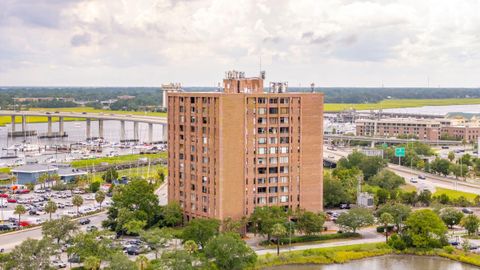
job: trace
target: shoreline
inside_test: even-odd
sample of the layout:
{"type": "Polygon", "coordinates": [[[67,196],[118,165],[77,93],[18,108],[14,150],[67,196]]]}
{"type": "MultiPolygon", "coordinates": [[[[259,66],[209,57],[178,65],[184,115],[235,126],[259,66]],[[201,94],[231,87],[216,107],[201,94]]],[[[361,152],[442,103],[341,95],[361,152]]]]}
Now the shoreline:
{"type": "Polygon", "coordinates": [[[373,244],[361,244],[337,247],[333,248],[322,248],[310,249],[299,251],[284,252],[279,255],[270,253],[266,255],[259,256],[256,264],[253,269],[270,269],[274,267],[288,265],[324,265],[341,264],[383,256],[423,256],[438,257],[474,266],[480,267],[480,255],[473,253],[465,253],[464,251],[456,249],[450,253],[443,249],[424,250],[420,249],[407,249],[403,251],[395,250],[384,243],[375,243],[373,244]]]}

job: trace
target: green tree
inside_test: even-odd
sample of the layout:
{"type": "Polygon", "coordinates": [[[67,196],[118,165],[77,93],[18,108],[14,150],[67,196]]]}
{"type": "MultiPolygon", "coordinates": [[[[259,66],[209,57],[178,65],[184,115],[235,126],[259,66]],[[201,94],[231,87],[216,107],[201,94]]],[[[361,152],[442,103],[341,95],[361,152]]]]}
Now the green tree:
{"type": "Polygon", "coordinates": [[[396,189],[402,185],[405,184],[405,179],[402,177],[388,170],[384,169],[378,173],[374,176],[368,181],[368,184],[381,187],[381,188],[389,190],[393,190],[396,189]]]}
{"type": "Polygon", "coordinates": [[[60,219],[47,221],[42,224],[42,234],[45,236],[55,240],[57,245],[62,241],[66,241],[72,237],[74,232],[78,230],[77,223],[73,221],[67,216],[62,216],[60,219]]]}
{"type": "Polygon", "coordinates": [[[114,167],[110,167],[102,176],[102,178],[105,182],[110,183],[112,183],[114,180],[118,179],[118,173],[114,167]]]}
{"type": "Polygon", "coordinates": [[[79,215],[79,207],[83,205],[84,200],[83,199],[80,195],[74,195],[72,198],[72,203],[75,207],[76,205],[77,211],[77,215],[79,215]]]}
{"type": "Polygon", "coordinates": [[[89,270],[96,270],[100,269],[101,261],[98,257],[93,256],[89,256],[84,260],[83,264],[83,268],[89,270]]]}
{"type": "Polygon", "coordinates": [[[263,207],[256,207],[250,217],[250,222],[252,223],[252,227],[255,233],[259,233],[262,235],[267,235],[269,242],[271,238],[271,231],[274,225],[278,223],[283,224],[287,223],[287,213],[281,207],[275,206],[268,207],[267,205],[263,207]]]}
{"type": "Polygon", "coordinates": [[[45,212],[49,214],[49,219],[52,220],[52,214],[56,212],[58,208],[56,203],[50,200],[46,203],[44,210],[45,208],[45,212]]]}
{"type": "MultiPolygon", "coordinates": [[[[104,224],[119,232],[122,230],[122,226],[119,227],[117,218],[121,209],[125,209],[125,212],[131,213],[135,219],[147,221],[147,228],[152,226],[159,221],[160,213],[160,208],[158,200],[158,196],[154,193],[154,186],[150,184],[144,179],[134,178],[127,185],[120,187],[116,187],[112,197],[113,203],[108,212],[108,219],[104,224]]],[[[124,220],[125,222],[129,220],[124,220]]]]}
{"type": "Polygon", "coordinates": [[[427,248],[438,247],[442,246],[447,230],[446,226],[440,218],[436,213],[429,209],[424,209],[413,212],[407,219],[405,223],[406,225],[406,233],[412,241],[412,245],[419,248],[427,248]]]}
{"type": "Polygon", "coordinates": [[[184,244],[184,250],[188,252],[189,254],[193,254],[197,252],[198,250],[198,245],[192,240],[187,240],[184,244]]]}
{"type": "Polygon", "coordinates": [[[272,236],[276,238],[277,252],[277,256],[279,255],[280,245],[280,238],[285,236],[287,233],[287,231],[284,225],[279,223],[275,224],[274,224],[271,231],[272,236]]]}
{"type": "Polygon", "coordinates": [[[167,245],[168,241],[172,239],[173,236],[166,230],[164,229],[156,228],[152,228],[152,229],[145,231],[141,232],[140,235],[141,239],[146,243],[155,254],[155,257],[157,260],[158,256],[158,252],[167,245]]]}
{"type": "Polygon", "coordinates": [[[100,182],[96,181],[92,182],[89,186],[89,188],[88,188],[91,193],[97,193],[95,192],[99,191],[100,187],[100,182]]]}
{"type": "Polygon", "coordinates": [[[446,225],[452,229],[454,225],[460,224],[460,222],[464,216],[462,212],[456,209],[451,207],[447,207],[440,210],[440,214],[439,215],[442,220],[445,224],[446,225]]]}
{"type": "Polygon", "coordinates": [[[386,189],[380,188],[378,190],[377,188],[376,194],[377,202],[377,206],[386,203],[388,199],[389,193],[386,189]]]}
{"type": "MultiPolygon", "coordinates": [[[[248,268],[254,266],[257,258],[256,254],[237,234],[227,233],[216,236],[209,241],[205,248],[205,254],[208,258],[213,259],[214,263],[219,270],[239,270],[248,268]]],[[[284,225],[278,224],[282,227],[284,225]]]]}
{"type": "Polygon", "coordinates": [[[10,255],[12,259],[15,263],[15,267],[12,269],[23,270],[47,270],[51,269],[50,262],[50,258],[55,252],[49,240],[47,239],[37,240],[29,238],[18,245],[11,251],[10,255]]]}
{"type": "Polygon", "coordinates": [[[302,210],[298,210],[295,214],[297,222],[296,225],[299,230],[305,234],[310,235],[316,233],[322,232],[324,223],[325,223],[325,215],[322,213],[317,214],[309,211],[302,210]]]}
{"type": "Polygon", "coordinates": [[[385,234],[385,241],[388,242],[388,225],[394,223],[394,217],[390,214],[387,212],[385,212],[381,214],[379,219],[379,223],[383,225],[385,234]]]}
{"type": "Polygon", "coordinates": [[[417,192],[415,191],[411,191],[413,192],[402,192],[400,196],[400,198],[402,203],[414,206],[417,203],[418,199],[417,192]]]}
{"type": "Polygon", "coordinates": [[[112,240],[107,237],[98,237],[102,236],[101,232],[93,232],[87,233],[81,232],[76,234],[72,240],[73,244],[67,251],[68,254],[77,254],[81,259],[85,259],[89,257],[98,257],[101,261],[110,259],[109,258],[117,251],[113,248],[112,250],[112,240]]]}
{"type": "Polygon", "coordinates": [[[356,229],[364,227],[374,224],[374,218],[371,211],[365,208],[354,208],[349,211],[341,214],[340,215],[337,220],[337,224],[342,228],[349,231],[353,231],[353,233],[356,233],[356,229]]]}
{"type": "Polygon", "coordinates": [[[146,225],[146,221],[145,220],[141,220],[131,219],[132,220],[128,220],[123,226],[123,228],[128,234],[133,235],[137,235],[141,232],[142,232],[146,225]]]}
{"type": "Polygon", "coordinates": [[[95,199],[98,204],[99,202],[100,208],[100,209],[102,208],[102,204],[106,197],[106,195],[103,191],[99,190],[95,193],[95,199]]]}
{"type": "Polygon", "coordinates": [[[408,206],[403,204],[387,204],[380,207],[377,211],[377,216],[379,217],[384,213],[388,213],[393,217],[394,221],[395,224],[399,231],[400,230],[401,230],[403,224],[410,214],[412,209],[408,206]]]}
{"type": "Polygon", "coordinates": [[[25,214],[27,212],[26,208],[22,205],[18,204],[15,208],[14,210],[14,214],[18,215],[18,223],[20,227],[21,218],[21,215],[25,214]]]}
{"type": "Polygon", "coordinates": [[[436,158],[431,164],[431,169],[435,172],[442,175],[447,176],[449,173],[450,164],[451,164],[448,160],[444,159],[436,158]]]}
{"type": "Polygon", "coordinates": [[[476,215],[470,214],[472,215],[467,215],[463,217],[460,223],[462,227],[464,227],[466,231],[467,229],[468,235],[471,235],[478,232],[478,229],[480,225],[480,220],[476,215]]]}
{"type": "Polygon", "coordinates": [[[180,226],[183,220],[183,212],[178,202],[171,202],[161,208],[162,221],[162,225],[165,226],[170,227],[180,226]]]}
{"type": "Polygon", "coordinates": [[[432,195],[430,191],[431,190],[423,190],[418,196],[417,198],[418,202],[422,203],[423,205],[428,206],[431,204],[432,199],[432,195]]]}
{"type": "Polygon", "coordinates": [[[353,190],[353,187],[347,187],[343,185],[342,181],[335,177],[333,177],[328,173],[324,175],[323,194],[324,202],[326,207],[335,207],[343,203],[350,203],[354,202],[353,197],[349,191],[353,190]]]}
{"type": "Polygon", "coordinates": [[[452,151],[451,150],[448,154],[448,159],[450,162],[454,162],[453,161],[455,158],[455,153],[452,151]]]}
{"type": "Polygon", "coordinates": [[[227,233],[225,232],[240,233],[242,229],[246,224],[247,220],[246,217],[242,217],[241,219],[237,220],[232,219],[231,217],[227,217],[227,218],[223,220],[222,225],[222,232],[227,233]]]}
{"type": "Polygon", "coordinates": [[[42,173],[44,174],[41,174],[38,178],[37,182],[42,185],[40,186],[43,188],[45,188],[45,184],[47,181],[49,177],[50,176],[46,173],[42,173]]]}
{"type": "Polygon", "coordinates": [[[199,261],[191,254],[184,250],[175,250],[171,251],[166,251],[162,253],[161,260],[158,261],[158,267],[152,269],[158,269],[181,270],[189,270],[200,269],[201,265],[199,261]]]}
{"type": "Polygon", "coordinates": [[[193,219],[186,225],[183,231],[182,236],[183,240],[192,240],[196,242],[200,247],[204,248],[209,240],[213,237],[218,234],[219,230],[220,222],[214,219],[193,219]]]}
{"type": "Polygon", "coordinates": [[[138,270],[143,270],[147,269],[148,265],[149,265],[149,261],[147,257],[143,255],[141,255],[136,258],[135,262],[137,266],[138,270]]]}
{"type": "Polygon", "coordinates": [[[112,270],[138,270],[137,265],[136,267],[135,262],[131,261],[127,256],[121,253],[114,253],[109,260],[109,266],[105,269],[112,270]]]}

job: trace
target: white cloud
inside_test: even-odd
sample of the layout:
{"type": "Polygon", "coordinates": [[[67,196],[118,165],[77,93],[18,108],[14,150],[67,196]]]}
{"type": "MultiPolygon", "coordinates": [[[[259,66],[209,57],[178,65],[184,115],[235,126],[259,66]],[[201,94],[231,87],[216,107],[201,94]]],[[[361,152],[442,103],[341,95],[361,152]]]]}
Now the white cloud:
{"type": "Polygon", "coordinates": [[[250,73],[257,73],[260,58],[270,80],[288,80],[293,85],[307,85],[314,80],[318,86],[379,86],[383,83],[388,86],[424,86],[427,76],[433,84],[444,86],[479,86],[475,72],[480,63],[480,17],[475,14],[480,9],[480,0],[451,1],[443,0],[375,0],[365,1],[343,0],[241,0],[234,1],[216,0],[104,0],[100,1],[76,0],[2,0],[0,7],[0,85],[158,85],[163,82],[179,81],[189,85],[213,85],[220,80],[224,70],[234,68],[243,69],[250,73]]]}

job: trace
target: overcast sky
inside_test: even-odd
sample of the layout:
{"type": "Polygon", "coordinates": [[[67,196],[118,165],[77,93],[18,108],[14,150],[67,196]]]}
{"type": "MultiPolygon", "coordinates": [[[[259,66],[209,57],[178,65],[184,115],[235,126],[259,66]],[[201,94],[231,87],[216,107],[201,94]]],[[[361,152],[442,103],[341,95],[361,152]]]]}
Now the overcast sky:
{"type": "Polygon", "coordinates": [[[480,0],[377,0],[365,1],[343,0],[79,0],[0,0],[0,85],[75,86],[156,86],[168,82],[180,82],[188,86],[213,86],[222,79],[226,70],[232,69],[243,70],[249,75],[257,75],[261,66],[266,72],[268,81],[288,81],[291,86],[306,86],[313,82],[319,87],[342,86],[404,87],[411,86],[454,87],[480,87],[480,0]]]}

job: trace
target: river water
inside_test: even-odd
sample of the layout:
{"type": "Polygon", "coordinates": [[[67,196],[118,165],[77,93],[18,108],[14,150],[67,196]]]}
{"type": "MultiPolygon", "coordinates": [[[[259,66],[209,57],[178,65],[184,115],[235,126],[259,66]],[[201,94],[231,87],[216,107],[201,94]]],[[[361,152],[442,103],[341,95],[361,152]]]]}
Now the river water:
{"type": "MultiPolygon", "coordinates": [[[[8,145],[19,143],[25,140],[34,144],[44,145],[68,144],[87,140],[86,139],[86,121],[76,121],[72,122],[64,122],[64,130],[69,136],[64,138],[44,139],[39,139],[35,136],[23,138],[24,137],[10,138],[7,139],[8,131],[12,129],[10,125],[0,127],[0,147],[4,148],[8,145]]],[[[120,142],[120,121],[104,121],[104,137],[107,141],[114,142],[120,142]]],[[[27,130],[36,130],[38,134],[47,132],[48,127],[47,123],[29,123],[27,126],[27,130]]],[[[139,123],[139,133],[140,141],[148,141],[148,124],[143,123],[139,123]]],[[[162,141],[162,125],[153,125],[153,141],[162,141]]],[[[133,122],[126,122],[125,125],[126,139],[133,139],[133,122]]],[[[98,121],[91,121],[91,133],[92,137],[98,137],[98,121]]],[[[53,123],[53,131],[55,132],[59,130],[58,123],[53,123]]],[[[21,130],[21,125],[17,123],[16,128],[17,131],[21,130]]]]}
{"type": "Polygon", "coordinates": [[[343,264],[321,265],[289,265],[266,268],[264,269],[273,270],[353,270],[409,270],[413,269],[422,270],[476,270],[480,268],[439,257],[415,256],[400,256],[394,255],[390,256],[375,257],[351,262],[343,264]]]}

